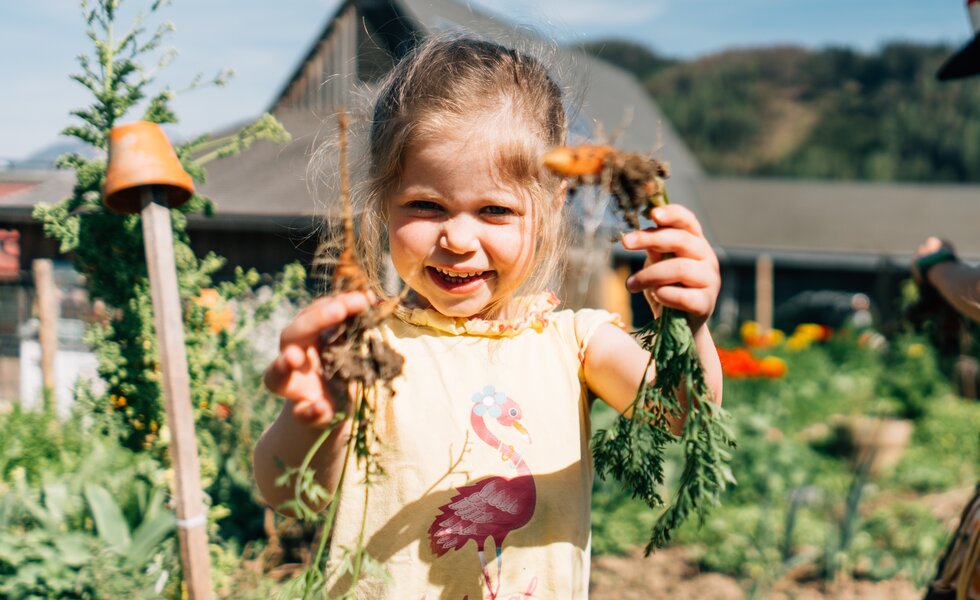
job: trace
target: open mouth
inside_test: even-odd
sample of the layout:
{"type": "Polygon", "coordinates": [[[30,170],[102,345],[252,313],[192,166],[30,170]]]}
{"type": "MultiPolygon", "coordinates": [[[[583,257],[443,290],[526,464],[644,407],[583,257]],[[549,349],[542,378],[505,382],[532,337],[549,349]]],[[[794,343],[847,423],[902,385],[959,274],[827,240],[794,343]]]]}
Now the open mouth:
{"type": "Polygon", "coordinates": [[[451,291],[465,292],[478,286],[480,282],[484,281],[492,276],[495,271],[479,271],[461,272],[429,266],[427,266],[426,271],[433,280],[444,289],[451,291]]]}

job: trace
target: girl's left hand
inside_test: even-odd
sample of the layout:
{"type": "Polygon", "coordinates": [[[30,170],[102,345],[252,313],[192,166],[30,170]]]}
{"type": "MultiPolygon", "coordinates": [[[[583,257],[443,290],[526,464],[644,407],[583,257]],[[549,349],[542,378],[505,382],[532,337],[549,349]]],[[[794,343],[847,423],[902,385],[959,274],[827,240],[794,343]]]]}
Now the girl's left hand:
{"type": "Polygon", "coordinates": [[[643,292],[656,314],[660,305],[686,312],[692,331],[696,331],[704,325],[714,310],[721,285],[720,269],[717,257],[710,244],[705,238],[699,222],[693,213],[682,205],[671,204],[651,210],[650,217],[658,226],[625,234],[622,239],[623,247],[630,250],[645,250],[648,255],[644,267],[627,279],[627,288],[632,293],[643,292]]]}

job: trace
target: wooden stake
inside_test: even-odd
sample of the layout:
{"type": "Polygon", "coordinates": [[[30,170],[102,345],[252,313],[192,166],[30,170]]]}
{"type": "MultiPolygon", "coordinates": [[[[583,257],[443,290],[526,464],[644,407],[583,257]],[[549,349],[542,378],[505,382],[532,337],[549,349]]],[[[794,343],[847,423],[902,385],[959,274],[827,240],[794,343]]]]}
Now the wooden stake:
{"type": "Polygon", "coordinates": [[[59,315],[59,309],[56,286],[54,281],[52,260],[47,259],[35,259],[32,264],[33,275],[35,284],[37,313],[39,321],[39,343],[41,351],[42,391],[42,397],[45,410],[52,409],[56,383],[55,368],[55,362],[58,345],[57,323],[59,315]]]}
{"type": "Polygon", "coordinates": [[[760,327],[760,333],[765,333],[771,330],[773,325],[773,262],[771,256],[767,254],[760,254],[756,261],[756,290],[755,319],[760,327]]]}
{"type": "Polygon", "coordinates": [[[195,433],[175,262],[171,221],[165,195],[151,186],[142,187],[142,220],[145,250],[150,282],[167,420],[171,433],[171,451],[174,473],[177,521],[182,567],[189,600],[210,600],[212,596],[206,526],[207,520],[202,498],[195,433]]]}

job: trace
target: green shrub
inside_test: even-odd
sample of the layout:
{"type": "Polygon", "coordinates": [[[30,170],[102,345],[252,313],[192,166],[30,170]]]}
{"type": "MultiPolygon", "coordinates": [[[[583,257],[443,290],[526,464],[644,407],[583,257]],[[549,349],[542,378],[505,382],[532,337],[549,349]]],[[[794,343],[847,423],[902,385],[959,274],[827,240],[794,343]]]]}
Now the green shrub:
{"type": "Polygon", "coordinates": [[[62,424],[51,413],[30,414],[17,409],[0,416],[0,431],[10,431],[25,423],[33,427],[32,436],[0,446],[0,474],[0,598],[87,598],[138,595],[167,582],[160,565],[176,561],[173,536],[175,516],[163,506],[167,488],[165,467],[148,455],[134,453],[119,445],[117,436],[85,428],[78,413],[62,424]],[[69,444],[55,451],[60,440],[70,440],[69,444]],[[30,462],[40,455],[42,460],[30,462]]]}
{"type": "Polygon", "coordinates": [[[877,580],[894,578],[901,575],[919,585],[924,585],[935,570],[937,561],[949,535],[946,526],[925,507],[918,503],[909,501],[899,501],[884,506],[874,511],[865,521],[860,532],[855,538],[852,551],[855,574],[877,580]]]}
{"type": "Polygon", "coordinates": [[[980,420],[980,403],[946,394],[932,399],[924,416],[916,422],[912,440],[901,461],[882,483],[892,489],[904,489],[920,492],[940,490],[969,484],[980,478],[980,434],[976,425],[980,420]]]}

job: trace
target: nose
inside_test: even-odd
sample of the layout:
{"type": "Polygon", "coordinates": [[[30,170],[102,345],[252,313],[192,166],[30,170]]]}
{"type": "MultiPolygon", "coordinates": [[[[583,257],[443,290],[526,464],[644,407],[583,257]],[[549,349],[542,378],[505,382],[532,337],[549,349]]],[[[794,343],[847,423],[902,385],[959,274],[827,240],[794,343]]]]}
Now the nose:
{"type": "Polygon", "coordinates": [[[456,254],[464,254],[476,251],[479,246],[479,226],[466,215],[460,215],[444,221],[438,245],[443,249],[456,254]]]}

